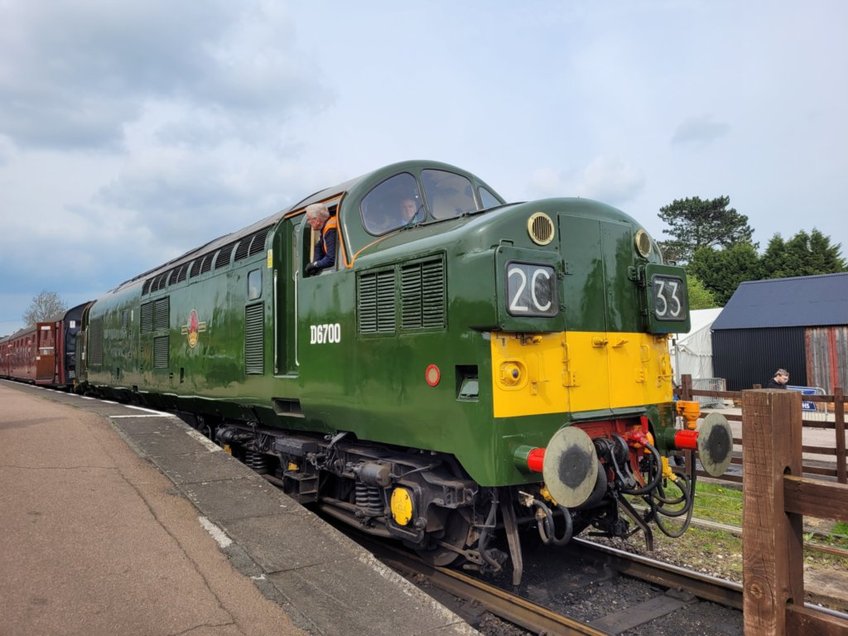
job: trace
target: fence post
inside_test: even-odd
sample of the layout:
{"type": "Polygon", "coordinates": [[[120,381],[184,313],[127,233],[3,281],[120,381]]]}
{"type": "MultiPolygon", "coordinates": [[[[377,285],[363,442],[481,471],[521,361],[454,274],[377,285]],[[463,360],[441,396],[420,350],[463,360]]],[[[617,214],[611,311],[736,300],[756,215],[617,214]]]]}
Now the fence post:
{"type": "Polygon", "coordinates": [[[835,419],[837,479],[839,483],[846,483],[846,458],[845,425],[844,396],[842,387],[836,387],[834,390],[834,409],[835,419]]]}
{"type": "Polygon", "coordinates": [[[744,628],[746,635],[782,636],[786,634],[786,604],[791,603],[804,604],[802,516],[785,513],[783,474],[802,475],[801,448],[801,395],[795,392],[775,390],[745,390],[742,395],[742,418],[745,442],[743,446],[743,483],[744,497],[743,520],[743,584],[744,628]]]}
{"type": "Polygon", "coordinates": [[[691,374],[683,374],[681,377],[681,384],[680,388],[679,395],[680,400],[686,401],[690,401],[693,399],[692,394],[693,385],[692,378],[691,374]]]}

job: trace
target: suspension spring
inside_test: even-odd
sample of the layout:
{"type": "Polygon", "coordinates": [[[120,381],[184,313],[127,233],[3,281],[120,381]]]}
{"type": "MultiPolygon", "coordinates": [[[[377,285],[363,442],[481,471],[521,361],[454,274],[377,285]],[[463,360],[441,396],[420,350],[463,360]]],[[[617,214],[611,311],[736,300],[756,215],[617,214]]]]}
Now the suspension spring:
{"type": "Polygon", "coordinates": [[[356,504],[367,516],[377,516],[383,513],[383,501],[380,488],[376,486],[369,485],[362,483],[355,483],[355,494],[356,504]]]}
{"type": "Polygon", "coordinates": [[[250,450],[245,450],[244,464],[260,474],[266,474],[270,472],[270,456],[250,450]]]}

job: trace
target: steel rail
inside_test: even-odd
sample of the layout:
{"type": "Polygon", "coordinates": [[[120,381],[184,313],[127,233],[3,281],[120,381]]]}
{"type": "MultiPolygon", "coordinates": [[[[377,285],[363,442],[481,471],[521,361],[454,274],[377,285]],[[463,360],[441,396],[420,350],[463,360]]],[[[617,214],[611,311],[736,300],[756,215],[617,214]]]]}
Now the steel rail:
{"type": "Polygon", "coordinates": [[[629,576],[661,585],[665,587],[681,589],[691,593],[696,597],[739,609],[743,607],[742,593],[743,589],[741,584],[716,577],[700,573],[674,565],[579,538],[573,538],[570,543],[583,549],[603,553],[607,559],[611,561],[616,570],[629,576]]]}
{"type": "Polygon", "coordinates": [[[548,634],[604,636],[606,633],[574,619],[567,617],[519,596],[481,580],[449,568],[430,566],[410,554],[390,546],[364,538],[370,544],[368,548],[379,559],[393,569],[412,575],[423,576],[433,585],[450,594],[465,599],[473,600],[496,616],[537,634],[548,634]]]}
{"type": "MultiPolygon", "coordinates": [[[[593,542],[582,538],[573,538],[569,545],[578,544],[588,550],[603,553],[610,559],[617,570],[630,576],[668,587],[686,590],[699,598],[743,610],[743,586],[735,582],[704,574],[593,542]]],[[[848,614],[822,606],[805,600],[804,607],[843,619],[848,619],[848,614]]]]}

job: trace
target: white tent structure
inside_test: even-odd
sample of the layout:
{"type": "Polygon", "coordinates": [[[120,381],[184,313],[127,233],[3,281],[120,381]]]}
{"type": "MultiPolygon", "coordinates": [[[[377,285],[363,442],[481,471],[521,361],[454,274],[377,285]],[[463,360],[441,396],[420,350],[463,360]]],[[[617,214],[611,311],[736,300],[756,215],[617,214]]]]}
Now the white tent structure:
{"type": "Polygon", "coordinates": [[[685,374],[691,375],[693,379],[713,379],[712,348],[712,341],[711,326],[721,312],[723,308],[712,308],[714,309],[694,310],[690,312],[691,328],[687,334],[678,334],[670,340],[670,352],[675,382],[679,384],[681,376],[685,374]]]}

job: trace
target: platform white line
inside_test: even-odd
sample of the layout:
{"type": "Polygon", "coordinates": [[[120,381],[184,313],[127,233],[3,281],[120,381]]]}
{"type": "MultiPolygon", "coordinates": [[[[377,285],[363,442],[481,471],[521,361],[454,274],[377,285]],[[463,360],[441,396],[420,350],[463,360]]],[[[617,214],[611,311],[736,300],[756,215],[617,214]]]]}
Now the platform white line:
{"type": "Polygon", "coordinates": [[[228,546],[232,544],[232,540],[227,536],[223,530],[214,524],[205,517],[200,515],[198,519],[201,525],[219,545],[223,549],[227,548],[228,546]]]}
{"type": "Polygon", "coordinates": [[[198,441],[202,444],[211,452],[219,452],[223,449],[217,445],[201,433],[193,429],[189,429],[185,432],[193,438],[198,441]]]}
{"type": "Polygon", "coordinates": [[[164,416],[171,416],[172,414],[156,410],[138,406],[130,405],[124,405],[126,408],[135,410],[144,411],[142,412],[152,413],[164,416]]]}
{"type": "Polygon", "coordinates": [[[111,419],[126,419],[130,418],[134,419],[145,418],[157,418],[165,416],[166,417],[172,417],[167,414],[158,415],[160,414],[144,414],[136,415],[132,415],[107,415],[111,419]]]}

